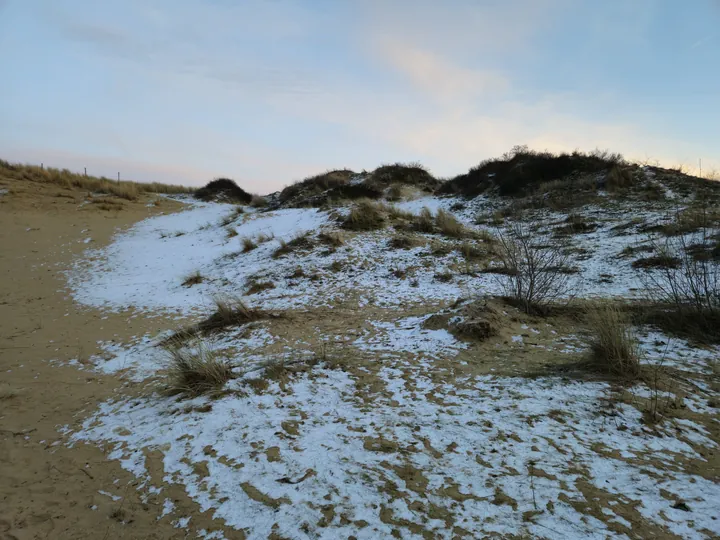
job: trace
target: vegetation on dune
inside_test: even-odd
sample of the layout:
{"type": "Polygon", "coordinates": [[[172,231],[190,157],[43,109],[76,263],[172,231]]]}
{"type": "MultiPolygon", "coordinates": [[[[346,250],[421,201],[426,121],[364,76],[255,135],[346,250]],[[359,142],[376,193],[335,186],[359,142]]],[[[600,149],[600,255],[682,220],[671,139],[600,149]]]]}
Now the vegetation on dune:
{"type": "Polygon", "coordinates": [[[171,345],[164,347],[170,357],[170,362],[167,373],[167,389],[169,394],[186,394],[191,397],[221,390],[226,383],[233,378],[232,366],[226,360],[219,357],[216,352],[204,345],[200,340],[188,347],[178,347],[171,345]]]}
{"type": "Polygon", "coordinates": [[[498,235],[497,255],[501,265],[498,270],[502,284],[508,297],[519,304],[526,313],[543,310],[552,302],[568,296],[570,291],[570,282],[569,273],[558,269],[569,268],[569,259],[558,246],[536,246],[532,224],[515,223],[507,232],[498,235]]]}
{"type": "Polygon", "coordinates": [[[431,193],[441,184],[422,165],[415,163],[406,164],[396,163],[388,165],[382,165],[373,171],[358,173],[348,169],[330,170],[295,183],[283,189],[279,195],[280,204],[288,206],[320,206],[364,199],[376,200],[385,197],[389,200],[399,200],[408,195],[410,187],[431,193]]]}
{"type": "Polygon", "coordinates": [[[232,203],[249,205],[253,200],[253,195],[240,188],[235,181],[227,178],[218,178],[211,181],[203,187],[199,189],[195,192],[195,197],[203,201],[229,202],[232,203]]]}
{"type": "Polygon", "coordinates": [[[13,164],[0,159],[0,177],[5,178],[52,184],[68,189],[77,188],[96,193],[103,193],[132,201],[137,199],[142,192],[170,194],[192,193],[195,189],[183,186],[158,183],[143,183],[124,180],[118,182],[104,177],[96,177],[72,172],[67,169],[61,169],[23,164],[13,164]]]}
{"type": "Polygon", "coordinates": [[[515,196],[528,194],[530,188],[539,184],[564,178],[574,174],[587,173],[604,173],[610,176],[602,181],[615,183],[617,175],[624,176],[618,168],[626,164],[621,155],[604,152],[583,153],[579,152],[554,154],[550,152],[540,152],[531,150],[524,146],[517,146],[501,157],[484,161],[464,174],[456,177],[443,185],[440,191],[444,193],[455,193],[467,196],[476,196],[493,187],[497,187],[500,196],[515,196]]]}
{"type": "Polygon", "coordinates": [[[626,377],[634,377],[640,373],[640,352],[637,340],[631,328],[629,318],[621,309],[607,301],[591,304],[586,310],[585,316],[589,325],[590,333],[587,339],[587,343],[591,351],[591,365],[598,370],[608,374],[626,377]]]}

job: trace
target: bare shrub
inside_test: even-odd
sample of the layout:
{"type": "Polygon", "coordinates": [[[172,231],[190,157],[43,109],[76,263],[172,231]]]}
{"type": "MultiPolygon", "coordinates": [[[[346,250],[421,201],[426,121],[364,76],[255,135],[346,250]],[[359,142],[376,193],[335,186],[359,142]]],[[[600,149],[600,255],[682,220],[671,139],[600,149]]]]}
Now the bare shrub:
{"type": "Polygon", "coordinates": [[[506,295],[518,302],[527,313],[546,307],[551,302],[567,295],[570,291],[570,274],[556,271],[559,268],[569,267],[568,258],[561,249],[551,246],[539,246],[533,243],[532,229],[534,228],[532,224],[525,225],[518,222],[512,225],[508,231],[498,235],[497,254],[505,272],[501,279],[506,295]]]}
{"type": "Polygon", "coordinates": [[[170,356],[170,365],[168,371],[168,392],[172,394],[186,394],[190,396],[196,396],[206,393],[220,390],[233,376],[232,367],[227,361],[218,357],[217,353],[199,341],[188,347],[179,347],[167,346],[166,350],[170,356]]]}
{"type": "Polygon", "coordinates": [[[586,310],[585,315],[591,333],[587,341],[591,351],[591,363],[598,370],[605,373],[626,377],[633,377],[638,375],[640,371],[640,355],[637,340],[629,323],[629,319],[621,309],[609,302],[601,302],[590,305],[586,310]]]}
{"type": "Polygon", "coordinates": [[[711,246],[718,232],[704,227],[699,232],[683,235],[653,239],[656,251],[674,263],[661,266],[643,267],[641,276],[650,300],[658,302],[661,309],[651,315],[653,322],[674,333],[687,334],[701,340],[720,339],[720,260],[712,257],[696,257],[697,245],[711,246]]]}

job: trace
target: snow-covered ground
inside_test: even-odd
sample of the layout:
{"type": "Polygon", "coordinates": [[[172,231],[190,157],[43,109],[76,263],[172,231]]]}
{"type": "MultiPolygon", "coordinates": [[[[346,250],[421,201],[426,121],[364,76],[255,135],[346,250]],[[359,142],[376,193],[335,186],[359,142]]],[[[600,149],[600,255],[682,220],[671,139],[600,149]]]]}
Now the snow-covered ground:
{"type": "Polygon", "coordinates": [[[291,538],[387,538],[399,525],[408,539],[426,532],[441,538],[452,538],[452,527],[460,527],[472,537],[494,534],[552,538],[632,537],[630,523],[641,517],[683,538],[704,538],[703,532],[719,535],[720,485],[681,471],[681,460],[705,461],[695,448],[717,449],[700,425],[690,422],[665,424],[659,434],[643,425],[639,410],[622,404],[611,415],[602,411],[601,402],[610,389],[603,383],[582,383],[542,379],[480,377],[457,384],[438,385],[395,368],[377,373],[388,389],[388,396],[375,396],[372,408],[357,397],[358,387],[352,376],[342,371],[319,369],[294,381],[284,393],[276,384],[262,395],[235,395],[212,401],[200,398],[189,402],[155,396],[107,403],[72,434],[71,441],[90,441],[107,446],[111,455],[140,478],[148,479],[142,449],[165,448],[165,481],[181,482],[203,510],[211,509],[229,525],[246,531],[249,538],[265,538],[272,532],[291,538]],[[195,411],[208,402],[213,406],[209,412],[181,412],[193,405],[195,411]],[[691,511],[674,509],[682,501],[691,511]]]}
{"type": "MultiPolygon", "coordinates": [[[[355,295],[364,304],[395,306],[422,300],[438,302],[471,295],[497,294],[502,291],[502,278],[492,274],[461,271],[466,264],[459,250],[444,255],[430,254],[430,246],[393,250],[388,243],[392,230],[385,230],[352,236],[346,244],[331,252],[321,245],[308,252],[296,252],[273,260],[272,255],[282,240],[289,240],[304,233],[336,228],[327,213],[314,209],[288,209],[265,213],[248,213],[237,216],[229,226],[237,232],[237,237],[227,238],[227,227],[219,222],[232,210],[232,205],[195,203],[183,212],[146,219],[116,238],[109,247],[90,250],[68,275],[73,297],[80,303],[114,309],[132,307],[154,312],[162,311],[181,315],[210,307],[210,296],[217,294],[244,295],[250,278],[273,283],[274,287],[246,298],[248,302],[271,308],[284,308],[331,303],[355,295]],[[261,235],[272,238],[243,254],[241,243],[243,238],[257,239],[261,235]],[[191,288],[181,284],[192,272],[200,272],[206,280],[191,288]],[[300,279],[292,274],[301,267],[307,276],[314,273],[319,279],[300,279]],[[437,275],[450,272],[451,281],[438,280],[437,275]],[[345,264],[341,270],[331,269],[332,263],[345,264]]],[[[631,267],[632,260],[618,256],[623,249],[648,240],[644,233],[610,234],[611,227],[627,220],[627,212],[616,211],[616,221],[608,220],[592,233],[576,235],[565,242],[584,248],[584,254],[570,261],[581,271],[572,277],[571,293],[589,296],[631,296],[643,287],[638,272],[631,267]]],[[[397,205],[406,210],[418,212],[423,208],[448,209],[459,199],[428,197],[397,205]]],[[[473,222],[476,215],[487,210],[487,199],[477,198],[456,214],[468,227],[478,228],[473,222]]],[[[564,220],[566,214],[544,212],[538,216],[538,227],[564,220]]],[[[558,242],[550,232],[543,233],[538,230],[538,242],[558,242]]],[[[662,220],[663,214],[646,212],[646,219],[662,220]]],[[[585,212],[592,216],[601,210],[590,207],[585,212]]],[[[490,232],[503,232],[501,228],[489,228],[490,232]]],[[[423,235],[429,239],[438,235],[423,235]]]]}
{"type": "MultiPolygon", "coordinates": [[[[311,208],[237,214],[230,223],[221,223],[234,208],[230,205],[193,203],[180,213],[151,218],[118,235],[109,247],[89,250],[67,275],[76,302],[114,310],[132,307],[155,313],[186,315],[210,311],[212,295],[245,295],[249,281],[271,282],[275,287],[243,297],[249,304],[268,309],[287,309],[299,319],[324,306],[323,318],[333,319],[332,308],[340,304],[359,313],[343,329],[340,319],[308,324],[297,334],[273,335],[273,325],[262,321],[212,337],[211,347],[225,352],[238,374],[221,397],[185,399],[146,392],[140,397],[118,397],[66,432],[70,443],[98,443],[142,481],[142,489],[155,490],[168,481],[181,484],[200,507],[252,538],[411,538],[432,537],[630,538],[672,535],[683,538],[720,537],[720,486],[700,472],[708,467],[708,456],[717,451],[717,391],[710,379],[718,364],[719,349],[699,349],[650,328],[638,328],[644,362],[678,369],[693,379],[691,396],[687,384],[667,391],[637,384],[625,393],[606,383],[548,376],[520,377],[471,372],[469,364],[533,351],[563,357],[584,355],[583,341],[574,333],[559,334],[549,323],[517,323],[515,331],[486,349],[424,325],[435,304],[446,306],[456,299],[501,293],[502,276],[461,269],[467,265],[459,251],[435,256],[427,245],[404,250],[390,248],[391,230],[348,235],[345,243],[333,250],[321,245],[274,258],[281,241],[337,228],[330,213],[311,208]],[[263,374],[255,367],[284,354],[314,355],[317,364],[257,392],[248,381],[263,374]],[[661,394],[665,400],[684,401],[685,415],[648,424],[646,404],[661,394]],[[163,451],[164,478],[150,477],[145,461],[146,450],[163,451]],[[315,348],[338,342],[342,362],[332,362],[315,348]],[[243,253],[241,238],[272,238],[243,253]],[[188,287],[181,283],[192,272],[200,272],[204,282],[188,287]],[[228,239],[228,226],[238,233],[228,239]]],[[[628,222],[629,208],[586,207],[582,214],[599,224],[595,231],[558,240],[551,227],[568,217],[558,212],[538,211],[538,240],[583,248],[573,263],[580,271],[572,276],[574,293],[586,296],[631,296],[643,285],[622,250],[647,240],[635,226],[615,235],[612,227],[628,222]]],[[[140,337],[130,345],[107,344],[89,362],[102,372],[127,374],[136,381],[158,376],[169,358],[157,345],[165,335],[140,337]]],[[[453,211],[467,226],[475,228],[475,216],[493,209],[488,199],[480,197],[453,211]]],[[[459,199],[428,197],[398,204],[407,211],[451,209],[459,199]]],[[[631,215],[651,224],[664,221],[662,212],[649,210],[631,215]]],[[[192,527],[192,516],[175,515],[171,500],[165,509],[183,528],[192,527]]],[[[207,537],[222,538],[221,532],[204,531],[207,537]]]]}

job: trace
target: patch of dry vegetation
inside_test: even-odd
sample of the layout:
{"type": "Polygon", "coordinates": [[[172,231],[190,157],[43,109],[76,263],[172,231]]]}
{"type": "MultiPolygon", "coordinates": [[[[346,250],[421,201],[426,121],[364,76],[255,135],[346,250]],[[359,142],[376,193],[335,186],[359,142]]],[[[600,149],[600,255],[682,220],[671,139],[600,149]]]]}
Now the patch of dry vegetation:
{"type": "Polygon", "coordinates": [[[215,306],[215,310],[210,316],[196,324],[179,330],[163,341],[163,346],[178,346],[190,339],[199,335],[206,336],[217,333],[229,328],[239,326],[269,317],[271,315],[264,311],[248,307],[240,298],[233,296],[218,296],[213,299],[215,306]]]}
{"type": "Polygon", "coordinates": [[[600,372],[612,375],[631,378],[640,374],[640,352],[637,340],[630,325],[629,317],[618,307],[609,302],[600,302],[590,305],[587,309],[585,315],[590,331],[587,343],[591,351],[591,365],[600,372]]]}
{"type": "Polygon", "coordinates": [[[405,233],[398,233],[393,236],[389,241],[389,246],[394,249],[410,249],[424,245],[426,243],[424,239],[416,235],[405,233]]]}
{"type": "Polygon", "coordinates": [[[380,229],[386,226],[387,220],[383,206],[369,200],[362,200],[353,206],[341,226],[346,229],[353,230],[367,231],[380,229]]]}
{"type": "Polygon", "coordinates": [[[203,282],[204,278],[200,272],[201,271],[196,271],[186,276],[182,283],[182,286],[189,287],[203,282]]]}
{"type": "Polygon", "coordinates": [[[310,232],[301,234],[288,241],[281,239],[279,247],[274,252],[272,255],[273,258],[277,258],[299,251],[311,251],[316,245],[316,240],[312,237],[310,232]]]}
{"type": "Polygon", "coordinates": [[[246,295],[250,296],[267,290],[273,289],[277,286],[271,281],[261,281],[251,280],[248,285],[246,295]]]}
{"type": "Polygon", "coordinates": [[[221,359],[216,353],[200,341],[186,347],[165,346],[165,349],[171,357],[167,375],[167,391],[171,394],[185,394],[192,397],[221,390],[227,382],[233,378],[232,366],[225,359],[221,359]]]}
{"type": "Polygon", "coordinates": [[[258,243],[252,238],[248,237],[244,237],[241,239],[242,251],[244,254],[255,249],[258,247],[258,243]]]}
{"type": "Polygon", "coordinates": [[[182,186],[157,183],[141,183],[123,180],[119,182],[103,177],[86,176],[82,174],[72,172],[67,169],[48,168],[32,165],[14,164],[0,159],[0,176],[4,178],[54,184],[69,189],[76,188],[95,193],[104,193],[131,201],[136,200],[142,192],[167,194],[192,193],[195,189],[182,186]]]}
{"type": "Polygon", "coordinates": [[[439,209],[435,217],[435,224],[441,233],[452,238],[466,238],[472,234],[456,217],[449,212],[443,209],[439,209]]]}

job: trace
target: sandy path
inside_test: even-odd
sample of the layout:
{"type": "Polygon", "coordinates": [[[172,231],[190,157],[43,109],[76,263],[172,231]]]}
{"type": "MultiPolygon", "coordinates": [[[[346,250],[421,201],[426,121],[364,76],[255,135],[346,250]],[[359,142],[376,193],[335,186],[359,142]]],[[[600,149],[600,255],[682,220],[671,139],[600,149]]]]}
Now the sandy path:
{"type": "MultiPolygon", "coordinates": [[[[130,336],[167,328],[169,323],[159,318],[127,318],[127,314],[115,314],[77,307],[63,290],[65,279],[60,272],[88,247],[84,240],[91,237],[94,246],[107,244],[117,228],[124,228],[152,214],[176,210],[180,205],[166,200],[159,207],[147,206],[148,200],[124,204],[122,211],[103,211],[95,204],[81,205],[87,193],[29,182],[0,183],[0,187],[10,190],[0,198],[0,539],[58,538],[185,538],[187,534],[171,525],[178,516],[192,515],[196,528],[218,529],[185,495],[181,488],[167,486],[161,497],[143,503],[133,485],[137,481],[96,447],[80,446],[70,449],[62,445],[58,427],[76,422],[76,416],[118,392],[133,392],[118,378],[101,376],[71,367],[49,363],[52,358],[61,362],[95,354],[98,340],[127,340],[130,336]],[[175,501],[176,513],[158,520],[166,496],[175,501]]],[[[161,469],[150,457],[151,470],[161,469]]]]}

